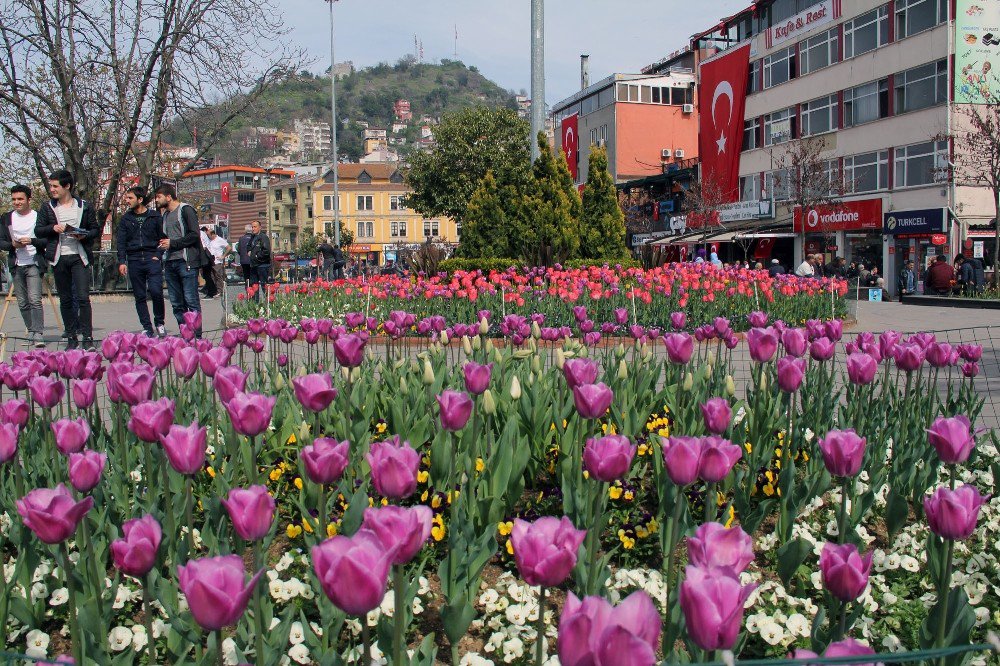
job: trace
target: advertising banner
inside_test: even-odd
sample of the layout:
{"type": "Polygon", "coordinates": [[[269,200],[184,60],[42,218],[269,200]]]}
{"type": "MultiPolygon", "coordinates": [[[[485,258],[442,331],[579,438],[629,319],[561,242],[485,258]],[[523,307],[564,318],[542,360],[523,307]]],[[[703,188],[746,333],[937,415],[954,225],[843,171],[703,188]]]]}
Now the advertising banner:
{"type": "Polygon", "coordinates": [[[739,199],[739,165],[743,131],[746,90],[749,63],[750,47],[749,43],[726,52],[723,56],[702,63],[700,67],[699,110],[699,155],[703,172],[703,182],[706,187],[716,191],[720,201],[733,202],[739,199]]]}
{"type": "Polygon", "coordinates": [[[911,234],[924,234],[941,233],[947,231],[946,223],[948,219],[947,208],[935,208],[933,209],[922,209],[902,211],[894,211],[884,214],[884,233],[888,235],[911,234]]]}
{"type": "Polygon", "coordinates": [[[955,28],[955,79],[954,101],[959,104],[982,104],[994,101],[999,88],[997,75],[1000,71],[1000,0],[957,0],[955,28]]]}
{"type": "Polygon", "coordinates": [[[809,209],[804,213],[800,205],[793,210],[793,230],[797,233],[826,233],[840,231],[871,230],[881,230],[883,221],[882,208],[882,200],[879,198],[838,203],[809,209]]]}
{"type": "Polygon", "coordinates": [[[797,39],[799,35],[815,28],[832,22],[841,17],[841,6],[842,0],[823,0],[795,15],[771,27],[764,33],[765,49],[769,49],[785,42],[797,39]]]}

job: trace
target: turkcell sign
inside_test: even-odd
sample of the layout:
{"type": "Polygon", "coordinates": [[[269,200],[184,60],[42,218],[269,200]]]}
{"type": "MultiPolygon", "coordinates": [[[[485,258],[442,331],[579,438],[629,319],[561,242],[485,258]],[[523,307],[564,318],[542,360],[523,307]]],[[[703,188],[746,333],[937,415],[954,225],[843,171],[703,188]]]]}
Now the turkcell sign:
{"type": "Polygon", "coordinates": [[[931,209],[920,209],[900,211],[892,211],[884,214],[884,233],[888,235],[909,234],[939,234],[947,231],[946,225],[948,218],[948,208],[933,208],[931,209]]]}

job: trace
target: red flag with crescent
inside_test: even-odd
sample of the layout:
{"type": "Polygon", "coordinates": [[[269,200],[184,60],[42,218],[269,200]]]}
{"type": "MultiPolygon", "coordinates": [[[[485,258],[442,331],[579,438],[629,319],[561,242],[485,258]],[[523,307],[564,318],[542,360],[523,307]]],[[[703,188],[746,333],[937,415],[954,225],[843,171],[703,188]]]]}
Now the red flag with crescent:
{"type": "Polygon", "coordinates": [[[748,43],[700,65],[699,110],[699,154],[702,172],[702,180],[706,195],[710,192],[715,192],[721,202],[731,202],[739,200],[739,164],[744,124],[744,116],[750,49],[748,43]]]}
{"type": "Polygon", "coordinates": [[[574,181],[577,181],[579,172],[578,161],[579,158],[578,153],[579,144],[578,129],[578,114],[573,114],[563,119],[561,126],[561,146],[566,156],[569,169],[574,181]]]}

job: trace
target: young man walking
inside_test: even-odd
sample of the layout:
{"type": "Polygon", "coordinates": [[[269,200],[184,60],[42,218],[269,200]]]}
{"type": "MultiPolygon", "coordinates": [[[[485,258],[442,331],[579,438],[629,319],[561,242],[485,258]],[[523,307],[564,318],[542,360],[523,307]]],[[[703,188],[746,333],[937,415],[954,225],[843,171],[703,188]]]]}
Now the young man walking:
{"type": "Polygon", "coordinates": [[[125,192],[124,201],[128,209],[120,220],[117,235],[117,250],[120,275],[129,277],[135,300],[135,305],[138,318],[147,336],[165,337],[165,309],[163,289],[162,253],[158,244],[164,237],[162,218],[156,210],[148,208],[145,190],[134,186],[125,192]],[[153,317],[151,322],[146,298],[152,301],[153,317]]]}
{"type": "MultiPolygon", "coordinates": [[[[174,315],[179,325],[183,324],[185,312],[201,312],[198,288],[198,277],[201,264],[201,242],[197,214],[192,206],[178,201],[175,186],[164,184],[155,189],[155,203],[162,212],[163,235],[157,246],[164,252],[163,271],[174,315]]],[[[195,331],[197,338],[201,336],[201,329],[195,331]]]]}
{"type": "Polygon", "coordinates": [[[256,220],[251,223],[252,237],[248,245],[251,268],[251,285],[258,284],[257,300],[265,299],[267,285],[271,276],[271,244],[266,232],[262,232],[260,223],[256,220]]]}
{"type": "Polygon", "coordinates": [[[44,324],[42,302],[42,277],[45,271],[43,255],[46,243],[35,235],[37,213],[31,209],[31,189],[23,185],[14,185],[10,191],[13,210],[0,215],[0,250],[10,251],[10,267],[16,299],[29,336],[28,344],[44,349],[43,334],[44,324]]]}
{"type": "Polygon", "coordinates": [[[93,260],[93,243],[101,233],[94,210],[89,203],[73,194],[75,179],[69,171],[59,170],[50,174],[48,181],[50,201],[39,208],[34,235],[47,240],[45,259],[52,266],[56,288],[60,301],[60,311],[64,321],[67,340],[66,350],[79,348],[81,334],[83,347],[89,350],[95,349],[90,294],[91,275],[89,270],[93,260]]]}

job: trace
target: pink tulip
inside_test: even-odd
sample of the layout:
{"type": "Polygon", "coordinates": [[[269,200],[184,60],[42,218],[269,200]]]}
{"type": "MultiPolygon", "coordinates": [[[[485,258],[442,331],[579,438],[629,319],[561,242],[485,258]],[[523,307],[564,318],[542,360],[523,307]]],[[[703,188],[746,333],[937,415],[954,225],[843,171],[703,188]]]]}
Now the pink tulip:
{"type": "Polygon", "coordinates": [[[982,359],[983,350],[981,345],[975,344],[963,344],[957,346],[957,350],[961,358],[969,362],[977,362],[982,359]]]}
{"type": "Polygon", "coordinates": [[[365,343],[365,339],[357,334],[348,334],[337,338],[334,342],[334,354],[337,360],[343,367],[352,368],[360,366],[364,359],[365,343]]]}
{"type": "Polygon", "coordinates": [[[794,357],[801,357],[806,353],[808,342],[806,335],[801,329],[795,328],[789,328],[782,332],[781,337],[782,344],[788,354],[794,357]]]}
{"type": "Polygon", "coordinates": [[[327,373],[315,373],[292,379],[295,397],[304,408],[312,412],[323,412],[336,398],[339,392],[333,387],[331,376],[327,373]]]}
{"type": "Polygon", "coordinates": [[[272,396],[266,396],[260,393],[249,393],[237,392],[225,406],[235,431],[249,437],[255,437],[266,431],[270,423],[273,409],[277,399],[272,396]]]}
{"type": "Polygon", "coordinates": [[[679,486],[686,486],[691,484],[698,478],[702,449],[701,440],[695,437],[671,436],[667,440],[663,449],[664,463],[667,474],[673,483],[679,486]]]}
{"type": "Polygon", "coordinates": [[[975,445],[975,441],[969,419],[962,414],[951,418],[938,417],[928,430],[928,441],[935,448],[941,461],[946,464],[960,464],[966,461],[975,445]]]}
{"type": "Polygon", "coordinates": [[[899,344],[894,348],[893,356],[896,364],[899,369],[908,373],[918,370],[925,360],[925,350],[917,344],[909,343],[907,344],[899,344]]]}
{"type": "Polygon", "coordinates": [[[576,530],[568,517],[564,516],[560,519],[547,515],[531,523],[516,518],[511,534],[511,539],[516,563],[521,576],[529,585],[556,586],[564,582],[576,564],[579,548],[586,535],[586,530],[576,530]]]}
{"type": "Polygon", "coordinates": [[[254,485],[247,488],[235,488],[231,489],[226,499],[221,500],[231,519],[234,529],[241,538],[247,541],[254,541],[264,538],[270,530],[273,523],[276,509],[276,502],[263,485],[254,485]]]}
{"type": "MultiPolygon", "coordinates": [[[[151,400],[155,377],[153,371],[147,366],[138,366],[117,376],[114,380],[114,389],[120,397],[121,401],[131,406],[135,406],[142,402],[151,400]]],[[[109,381],[112,375],[109,370],[109,381]]],[[[112,391],[109,386],[109,393],[112,391]]]]}
{"type": "Polygon", "coordinates": [[[747,314],[747,320],[751,328],[763,328],[767,326],[768,318],[767,314],[761,311],[755,311],[747,314]]]}
{"type": "Polygon", "coordinates": [[[327,597],[339,608],[350,615],[361,617],[380,605],[385,594],[389,569],[395,555],[394,551],[386,548],[378,537],[371,530],[361,530],[351,537],[338,535],[312,547],[311,554],[315,573],[327,597]]]}
{"type": "Polygon", "coordinates": [[[74,403],[79,410],[87,409],[92,406],[96,398],[96,381],[92,379],[76,379],[72,385],[72,396],[74,403]]]}
{"type": "Polygon", "coordinates": [[[578,386],[596,383],[599,374],[600,368],[597,362],[589,359],[579,358],[572,358],[565,361],[563,368],[563,373],[568,387],[571,389],[578,386]]]}
{"type": "Polygon", "coordinates": [[[319,437],[302,449],[300,456],[304,464],[306,474],[311,481],[322,485],[336,483],[342,476],[349,462],[350,452],[350,443],[346,440],[339,442],[332,438],[319,437]]]}
{"type": "Polygon", "coordinates": [[[194,421],[189,426],[170,425],[167,433],[161,437],[164,452],[170,465],[180,474],[192,475],[201,470],[206,458],[207,446],[206,427],[199,427],[198,421],[194,421]]]}
{"type": "Polygon", "coordinates": [[[31,411],[28,403],[24,400],[15,398],[6,401],[0,404],[0,422],[14,424],[21,428],[27,424],[31,411]]]}
{"type": "MultiPolygon", "coordinates": [[[[874,650],[852,638],[848,638],[831,644],[830,643],[824,653],[824,658],[852,657],[872,655],[876,654],[874,650]]],[[[882,662],[874,663],[857,663],[855,666],[883,666],[882,662]]]]}
{"type": "Polygon", "coordinates": [[[878,364],[874,358],[867,353],[859,352],[855,352],[848,355],[846,363],[848,375],[850,382],[857,385],[865,385],[869,384],[873,381],[878,369],[878,364]]]}
{"type": "Polygon", "coordinates": [[[709,436],[701,439],[701,451],[698,474],[701,479],[708,483],[716,483],[722,481],[729,473],[735,464],[742,456],[742,448],[726,440],[716,436],[709,436]]]}
{"type": "Polygon", "coordinates": [[[805,370],[805,360],[790,356],[786,356],[779,359],[776,365],[777,383],[781,390],[788,393],[795,393],[800,387],[804,378],[805,370]]]}
{"type": "Polygon", "coordinates": [[[608,411],[614,396],[612,390],[603,383],[576,386],[572,388],[575,406],[580,416],[585,419],[597,419],[603,417],[608,411]]]}
{"type": "Polygon", "coordinates": [[[406,498],[415,491],[420,460],[420,456],[406,441],[401,441],[397,435],[385,441],[372,443],[366,458],[371,470],[371,478],[376,491],[384,497],[398,499],[406,498]]]}
{"type": "Polygon", "coordinates": [[[15,457],[17,451],[19,436],[19,427],[13,423],[0,423],[0,464],[5,463],[11,460],[15,457]]]}
{"type": "Polygon", "coordinates": [[[831,430],[818,443],[823,456],[824,464],[831,475],[844,478],[856,476],[862,467],[866,445],[866,439],[860,436],[852,429],[845,430],[831,430]]]}
{"type": "Polygon", "coordinates": [[[568,593],[559,622],[558,653],[561,666],[653,666],[656,662],[656,651],[659,646],[661,623],[659,612],[646,592],[640,590],[632,593],[615,608],[602,597],[588,596],[581,601],[572,592],[568,593]]]}
{"type": "Polygon", "coordinates": [[[754,328],[749,331],[746,336],[750,355],[753,360],[759,363],[764,363],[770,361],[774,356],[777,350],[778,342],[778,336],[773,328],[754,328]]]}
{"type": "Polygon", "coordinates": [[[188,379],[194,376],[199,367],[201,353],[194,347],[184,346],[179,348],[174,352],[173,361],[173,367],[176,374],[180,377],[188,379]]]}
{"type": "Polygon", "coordinates": [[[147,401],[136,405],[131,408],[131,417],[127,425],[128,429],[142,441],[150,443],[159,442],[162,436],[168,433],[174,418],[175,406],[174,401],[165,397],[155,401],[147,401]]]}
{"type": "Polygon", "coordinates": [[[232,351],[224,347],[215,347],[200,354],[199,361],[199,365],[203,373],[207,376],[214,377],[219,368],[223,367],[229,364],[232,356],[232,351]]]}
{"type": "Polygon", "coordinates": [[[717,397],[710,399],[700,406],[706,429],[711,433],[722,435],[728,428],[732,417],[732,412],[729,403],[725,398],[717,397]]]}
{"type": "Polygon", "coordinates": [[[721,569],[736,577],[755,559],[752,538],[738,526],[728,528],[715,522],[701,524],[687,542],[689,560],[693,565],[709,569],[721,569]]]}
{"type": "Polygon", "coordinates": [[[743,623],[744,605],[757,584],[742,586],[738,579],[726,573],[689,565],[679,593],[680,606],[685,617],[688,635],[694,643],[704,650],[730,650],[734,647],[743,623]]]}
{"type": "Polygon", "coordinates": [[[228,365],[217,368],[212,379],[212,384],[213,388],[218,395],[220,401],[224,404],[231,400],[236,393],[245,392],[248,375],[241,367],[233,365],[228,365]]]}
{"type": "Polygon", "coordinates": [[[247,583],[243,560],[237,554],[191,560],[185,565],[178,567],[178,584],[187,601],[195,621],[206,631],[215,631],[237,623],[244,613],[252,593],[263,573],[262,568],[247,583]]]}
{"type": "Polygon", "coordinates": [[[489,388],[493,363],[483,365],[470,361],[464,364],[463,371],[466,390],[473,395],[482,395],[488,387],[489,388]]]}
{"type": "Polygon", "coordinates": [[[87,418],[79,417],[75,419],[64,418],[53,422],[49,425],[53,431],[56,445],[60,452],[66,455],[81,451],[91,436],[91,430],[87,418]]]}
{"type": "Polygon", "coordinates": [[[73,453],[69,455],[68,465],[69,469],[69,478],[72,485],[78,492],[83,493],[89,492],[98,485],[107,461],[107,455],[90,450],[84,450],[78,453],[73,453]]]}
{"type": "Polygon", "coordinates": [[[28,381],[28,388],[32,399],[36,404],[45,409],[50,409],[58,405],[65,394],[66,386],[57,378],[42,376],[35,376],[28,381]]]}
{"type": "Polygon", "coordinates": [[[967,540],[976,529],[980,509],[989,499],[990,495],[982,496],[974,486],[963,485],[953,490],[943,487],[938,488],[933,494],[924,498],[924,508],[930,530],[944,539],[953,540],[967,540]]]}
{"type": "Polygon", "coordinates": [[[598,438],[587,439],[583,454],[583,465],[592,477],[603,482],[610,482],[620,479],[628,472],[637,449],[636,445],[631,442],[628,437],[617,435],[609,435],[598,438]]]}
{"type": "Polygon", "coordinates": [[[670,333],[663,338],[666,351],[670,362],[676,365],[686,365],[690,360],[693,354],[694,348],[694,343],[692,337],[686,333],[670,333]]]}
{"type": "Polygon", "coordinates": [[[393,552],[392,565],[402,565],[411,561],[427,541],[431,533],[433,513],[429,507],[422,505],[410,507],[389,506],[373,508],[366,508],[361,529],[370,531],[377,536],[384,549],[393,552]]]}
{"type": "Polygon", "coordinates": [[[963,376],[971,379],[979,375],[980,369],[978,362],[967,362],[962,365],[961,369],[963,376]]]}
{"type": "Polygon", "coordinates": [[[672,312],[670,316],[671,326],[676,330],[681,330],[685,328],[687,321],[685,312],[677,312],[672,312]]]}
{"type": "Polygon", "coordinates": [[[824,362],[829,360],[834,356],[836,349],[836,343],[827,337],[821,337],[814,340],[810,345],[810,356],[815,360],[819,362],[824,362]]]}
{"type": "Polygon", "coordinates": [[[450,390],[446,390],[436,397],[439,407],[439,417],[442,428],[450,432],[455,432],[462,429],[468,422],[473,409],[473,401],[467,393],[450,390]]]}
{"type": "Polygon", "coordinates": [[[89,496],[78,502],[73,497],[64,484],[58,484],[55,489],[39,488],[31,491],[23,498],[16,501],[16,508],[25,525],[34,532],[39,539],[48,544],[58,544],[71,537],[75,532],[79,522],[92,507],[94,500],[89,496]]]}
{"type": "Polygon", "coordinates": [[[941,368],[946,367],[951,364],[952,352],[952,347],[949,343],[936,342],[929,345],[926,349],[925,357],[929,365],[935,368],[941,368]]]}
{"type": "Polygon", "coordinates": [[[122,526],[123,537],[112,542],[110,548],[114,566],[125,574],[138,578],[145,576],[155,564],[157,553],[162,537],[161,526],[152,515],[146,515],[141,518],[127,521],[122,526]]]}
{"type": "Polygon", "coordinates": [[[847,544],[839,545],[828,542],[824,546],[820,557],[819,564],[824,586],[833,596],[843,602],[855,601],[862,595],[867,587],[874,553],[869,552],[862,557],[854,544],[847,544]]]}

